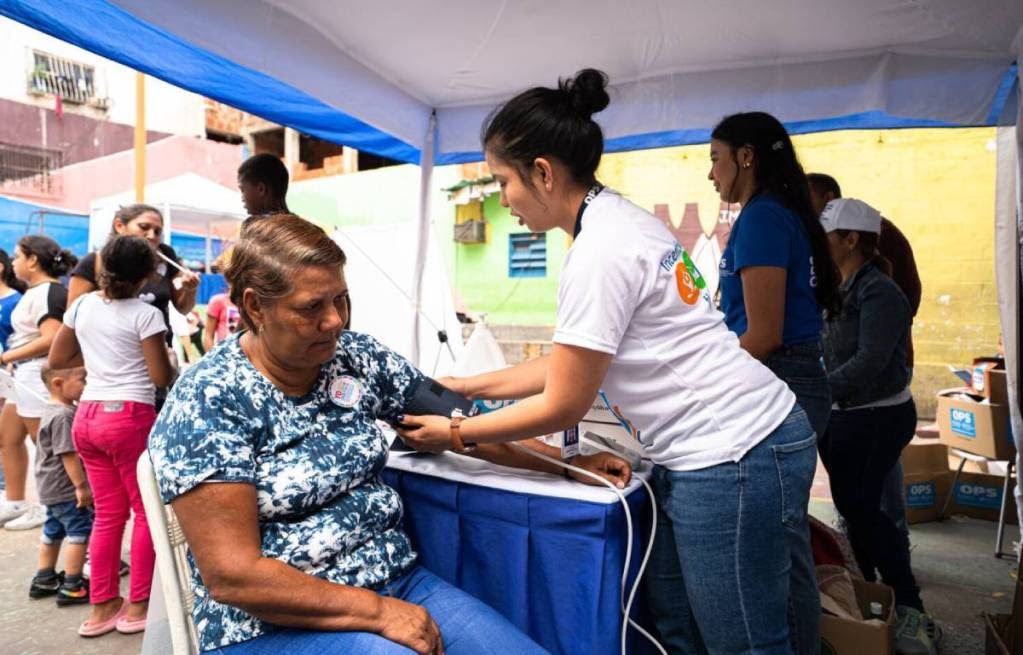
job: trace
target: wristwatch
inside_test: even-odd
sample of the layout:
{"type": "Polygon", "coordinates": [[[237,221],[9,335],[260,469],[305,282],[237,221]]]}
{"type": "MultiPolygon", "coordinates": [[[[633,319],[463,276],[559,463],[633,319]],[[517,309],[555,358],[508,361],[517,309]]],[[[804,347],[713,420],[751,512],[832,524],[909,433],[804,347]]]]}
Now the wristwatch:
{"type": "Polygon", "coordinates": [[[452,450],[457,453],[464,454],[470,452],[476,448],[476,443],[464,443],[461,437],[459,428],[461,423],[467,418],[460,409],[456,408],[451,413],[450,433],[452,444],[452,450]]]}

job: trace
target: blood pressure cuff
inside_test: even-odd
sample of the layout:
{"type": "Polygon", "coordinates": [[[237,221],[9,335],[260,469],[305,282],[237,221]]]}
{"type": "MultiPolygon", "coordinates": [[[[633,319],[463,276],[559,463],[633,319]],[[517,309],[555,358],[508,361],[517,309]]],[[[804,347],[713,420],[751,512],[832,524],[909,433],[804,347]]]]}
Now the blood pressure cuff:
{"type": "Polygon", "coordinates": [[[479,408],[470,400],[461,395],[450,390],[431,378],[423,376],[417,383],[409,400],[401,412],[412,416],[432,415],[450,417],[455,409],[459,409],[467,417],[479,414],[479,408]]]}

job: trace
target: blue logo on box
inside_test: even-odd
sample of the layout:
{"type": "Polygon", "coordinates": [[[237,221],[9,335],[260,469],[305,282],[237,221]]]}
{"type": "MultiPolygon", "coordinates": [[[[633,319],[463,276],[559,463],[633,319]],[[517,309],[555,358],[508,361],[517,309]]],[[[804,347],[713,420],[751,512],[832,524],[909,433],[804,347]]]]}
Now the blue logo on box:
{"type": "Polygon", "coordinates": [[[935,506],[936,498],[936,489],[934,481],[925,481],[911,484],[907,486],[907,507],[912,508],[930,508],[935,506]]]}
{"type": "Polygon", "coordinates": [[[1002,492],[1001,487],[976,484],[967,482],[957,482],[955,490],[955,499],[958,504],[985,509],[999,510],[1001,506],[1002,492]]]}
{"type": "Polygon", "coordinates": [[[976,422],[974,412],[967,410],[956,408],[950,408],[950,413],[951,431],[962,436],[972,439],[976,437],[976,422]]]}

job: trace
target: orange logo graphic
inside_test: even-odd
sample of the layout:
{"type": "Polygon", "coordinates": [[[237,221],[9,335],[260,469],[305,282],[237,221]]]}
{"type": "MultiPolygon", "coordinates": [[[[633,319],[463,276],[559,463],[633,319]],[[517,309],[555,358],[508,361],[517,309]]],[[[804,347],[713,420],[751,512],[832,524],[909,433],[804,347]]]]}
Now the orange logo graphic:
{"type": "Polygon", "coordinates": [[[684,262],[679,262],[675,269],[675,273],[678,290],[680,297],[686,304],[693,305],[700,299],[700,290],[697,285],[684,262]]]}

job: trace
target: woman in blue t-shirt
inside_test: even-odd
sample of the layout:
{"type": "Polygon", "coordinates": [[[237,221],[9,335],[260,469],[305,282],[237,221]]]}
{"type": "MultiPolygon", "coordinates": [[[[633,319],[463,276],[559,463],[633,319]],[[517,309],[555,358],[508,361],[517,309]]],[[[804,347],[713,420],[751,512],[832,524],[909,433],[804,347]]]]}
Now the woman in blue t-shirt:
{"type": "Polygon", "coordinates": [[[9,255],[5,250],[0,249],[0,350],[6,350],[8,339],[13,331],[11,320],[11,313],[14,307],[20,299],[26,285],[15,276],[9,255]]]}
{"type": "Polygon", "coordinates": [[[724,203],[742,205],[720,262],[720,302],[728,328],[739,336],[742,347],[765,364],[793,390],[818,436],[823,434],[831,411],[831,398],[820,346],[822,309],[837,315],[840,303],[838,275],[828,249],[826,237],[813,210],[806,178],[784,126],[772,116],[761,111],[729,115],[713,129],[710,150],[712,166],[709,176],[724,203]]]}

